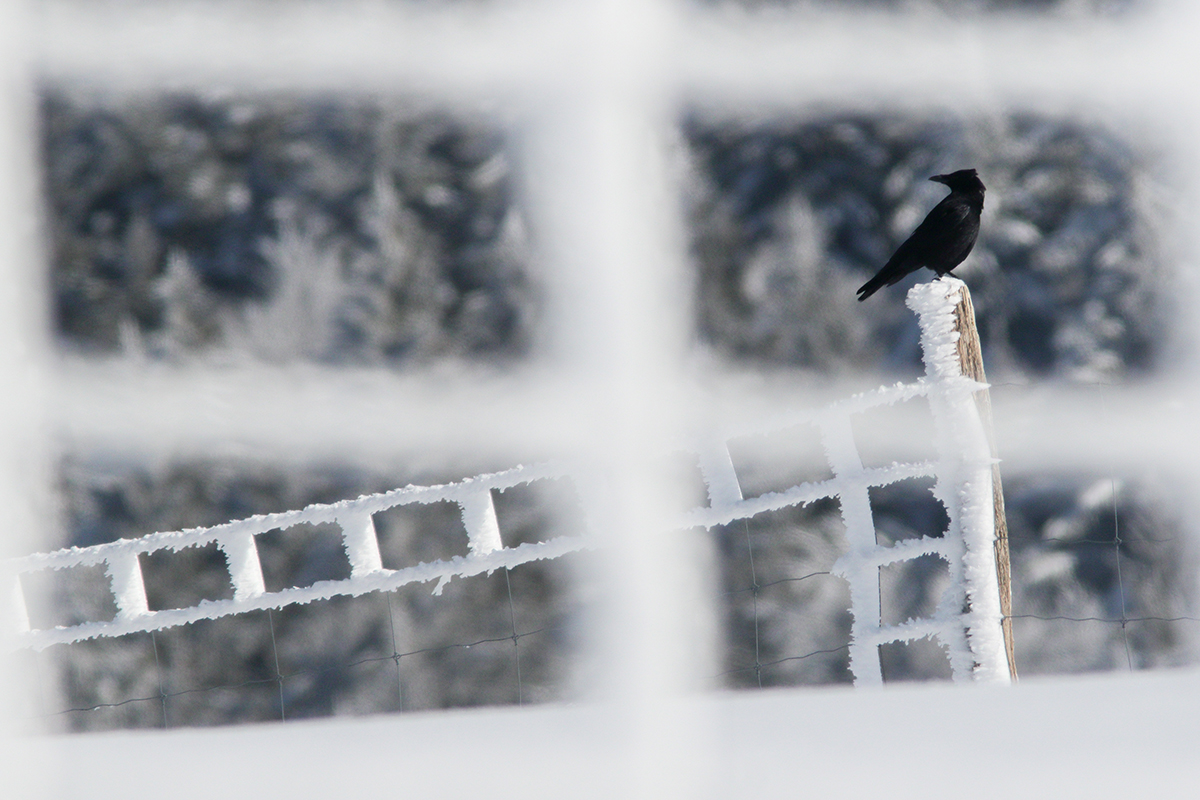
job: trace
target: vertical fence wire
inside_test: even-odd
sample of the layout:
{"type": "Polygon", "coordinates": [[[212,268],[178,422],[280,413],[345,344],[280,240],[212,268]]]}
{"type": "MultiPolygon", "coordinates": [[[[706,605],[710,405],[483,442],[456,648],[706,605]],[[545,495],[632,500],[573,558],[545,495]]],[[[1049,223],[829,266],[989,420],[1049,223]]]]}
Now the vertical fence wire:
{"type": "Polygon", "coordinates": [[[760,585],[757,580],[753,548],[747,519],[743,519],[743,529],[748,552],[751,582],[754,635],[754,671],[759,689],[763,687],[762,676],[762,666],[760,652],[760,637],[759,602],[760,585]]]}
{"type": "Polygon", "coordinates": [[[523,706],[523,690],[521,672],[520,652],[519,643],[520,637],[517,631],[515,620],[515,613],[509,568],[505,567],[504,571],[510,615],[512,638],[514,649],[514,659],[515,673],[519,706],[523,706]]]}
{"type": "Polygon", "coordinates": [[[384,592],[387,603],[392,650],[391,657],[396,668],[397,703],[399,711],[404,712],[404,700],[403,681],[401,663],[401,656],[398,651],[392,600],[392,592],[384,592]]]}
{"type": "Polygon", "coordinates": [[[150,637],[154,655],[158,686],[159,697],[161,705],[162,719],[163,729],[169,728],[169,724],[167,706],[168,695],[165,689],[164,677],[155,631],[150,631],[150,637]]]}
{"type": "Polygon", "coordinates": [[[1128,620],[1121,566],[1121,542],[1119,530],[1117,487],[1115,477],[1110,478],[1112,489],[1112,507],[1114,531],[1113,538],[1117,584],[1120,607],[1120,625],[1129,672],[1133,670],[1132,657],[1127,628],[1128,620]]]}
{"type": "Polygon", "coordinates": [[[271,639],[275,671],[276,675],[275,680],[277,684],[280,713],[280,721],[286,721],[285,699],[283,683],[283,676],[280,667],[279,657],[272,611],[268,607],[267,616],[271,639]]]}

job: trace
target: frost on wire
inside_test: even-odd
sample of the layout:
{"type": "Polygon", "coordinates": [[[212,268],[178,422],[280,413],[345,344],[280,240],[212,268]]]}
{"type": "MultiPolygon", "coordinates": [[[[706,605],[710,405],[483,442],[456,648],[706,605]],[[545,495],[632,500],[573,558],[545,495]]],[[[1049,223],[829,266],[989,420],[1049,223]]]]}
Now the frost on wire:
{"type": "MultiPolygon", "coordinates": [[[[833,497],[839,501],[848,547],[832,570],[849,583],[851,595],[850,667],[858,686],[882,684],[878,645],[932,637],[945,646],[955,680],[1007,681],[993,542],[992,455],[973,395],[985,386],[963,376],[958,359],[954,314],[964,284],[949,276],[911,289],[906,303],[919,317],[926,375],[915,383],[891,385],[841,400],[820,409],[799,411],[760,424],[705,435],[693,448],[707,490],[708,504],[682,515],[678,527],[707,529],[766,512],[833,497]],[[833,477],[745,499],[726,443],[735,436],[780,430],[803,423],[817,426],[833,477]],[[935,421],[937,460],[864,468],[853,437],[851,418],[854,414],[918,397],[926,397],[935,421]],[[925,536],[882,547],[877,542],[868,490],[920,476],[934,478],[933,494],[946,508],[950,523],[943,536],[925,536]],[[931,617],[885,626],[880,623],[879,568],[927,555],[938,556],[948,563],[951,581],[931,617]]],[[[39,648],[96,637],[156,630],[228,615],[349,595],[391,590],[407,584],[436,581],[434,595],[449,581],[591,548],[599,542],[587,532],[505,548],[490,492],[542,480],[570,477],[583,484],[588,477],[563,465],[543,464],[473,477],[454,484],[406,488],[277,514],[261,515],[212,527],[157,534],[84,548],[70,548],[9,561],[4,567],[9,576],[17,647],[39,648]],[[383,568],[372,515],[395,506],[442,501],[458,503],[468,536],[469,554],[395,570],[383,568]],[[352,573],[349,578],[266,592],[254,535],[299,524],[331,523],[339,525],[352,573]],[[105,566],[117,610],[114,620],[37,630],[30,627],[20,578],[21,574],[91,565],[105,566]],[[233,591],[232,599],[200,602],[188,609],[149,610],[138,556],[161,551],[215,543],[225,555],[233,591]]]]}

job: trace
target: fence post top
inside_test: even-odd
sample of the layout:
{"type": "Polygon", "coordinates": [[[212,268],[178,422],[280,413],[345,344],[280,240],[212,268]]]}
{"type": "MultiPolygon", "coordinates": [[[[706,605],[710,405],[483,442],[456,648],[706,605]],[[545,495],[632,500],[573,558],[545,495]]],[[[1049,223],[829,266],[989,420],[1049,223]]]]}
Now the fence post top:
{"type": "Polygon", "coordinates": [[[906,298],[906,306],[919,315],[938,310],[946,306],[946,301],[953,298],[956,304],[967,287],[962,280],[950,275],[946,275],[929,282],[916,284],[908,292],[906,298]]]}

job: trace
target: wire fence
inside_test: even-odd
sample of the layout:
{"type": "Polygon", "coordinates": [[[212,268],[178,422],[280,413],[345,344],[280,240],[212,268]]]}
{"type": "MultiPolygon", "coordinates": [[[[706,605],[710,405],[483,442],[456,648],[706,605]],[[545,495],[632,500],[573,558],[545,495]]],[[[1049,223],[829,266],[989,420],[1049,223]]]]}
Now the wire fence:
{"type": "MultiPolygon", "coordinates": [[[[1083,538],[1071,541],[1050,537],[1037,542],[1039,546],[1060,549],[1102,548],[1110,551],[1115,579],[1113,583],[1115,599],[1108,603],[1118,613],[1107,616],[1033,613],[1015,613],[1010,616],[1014,620],[1035,620],[1043,622],[1101,623],[1118,628],[1123,654],[1123,665],[1129,672],[1148,661],[1146,650],[1151,648],[1146,645],[1137,646],[1130,642],[1130,626],[1146,623],[1170,624],[1200,622],[1200,617],[1184,613],[1168,615],[1137,613],[1130,613],[1129,606],[1132,593],[1127,585],[1123,565],[1131,556],[1122,549],[1129,543],[1121,537],[1115,478],[1110,480],[1113,488],[1112,517],[1113,534],[1111,539],[1105,540],[1083,538]]],[[[1182,540],[1178,537],[1141,537],[1141,542],[1178,545],[1182,540]]],[[[1190,630],[1186,636],[1194,638],[1196,632],[1190,630]]],[[[1194,659],[1194,654],[1189,654],[1188,662],[1194,659]]]]}
{"type": "MultiPolygon", "coordinates": [[[[136,647],[137,637],[153,655],[152,663],[154,692],[139,696],[43,711],[44,718],[74,718],[134,705],[154,709],[155,723],[164,728],[195,723],[183,713],[173,713],[174,700],[193,696],[261,689],[272,691],[277,699],[269,716],[263,715],[258,720],[289,720],[289,686],[329,675],[351,673],[362,668],[385,667],[394,672],[391,702],[381,701],[367,712],[405,712],[404,666],[415,657],[452,651],[487,650],[483,658],[492,661],[509,659],[507,675],[501,679],[509,684],[510,696],[504,703],[521,706],[527,701],[521,670],[521,646],[532,637],[561,637],[571,625],[526,629],[520,626],[513,598],[511,572],[503,571],[509,626],[505,634],[406,650],[398,645],[392,591],[378,594],[386,599],[389,649],[379,654],[315,666],[288,666],[281,659],[275,621],[278,611],[259,612],[261,626],[269,632],[269,657],[264,667],[270,674],[229,683],[175,689],[172,665],[164,661],[156,631],[121,636],[122,648],[136,647]]],[[[823,656],[831,657],[844,681],[849,681],[849,629],[822,615],[823,609],[797,604],[791,612],[812,617],[811,623],[847,641],[836,646],[763,658],[763,642],[769,622],[760,613],[760,599],[767,590],[781,586],[816,581],[842,582],[829,570],[759,581],[754,561],[755,544],[747,520],[725,526],[744,547],[740,564],[727,560],[725,566],[750,580],[721,592],[715,600],[731,605],[738,598],[750,598],[750,630],[742,631],[727,622],[723,633],[725,669],[711,677],[720,685],[741,688],[826,684],[832,681],[812,673],[796,676],[780,669],[823,656]]],[[[1113,617],[1060,614],[1014,613],[1011,619],[1075,623],[1101,623],[1119,628],[1124,658],[1119,667],[1131,671],[1142,667],[1145,646],[1130,641],[1129,627],[1144,623],[1200,623],[1200,617],[1185,615],[1128,614],[1124,573],[1117,569],[1116,585],[1120,614],[1113,617]]],[[[1050,537],[1034,543],[1033,547],[1110,548],[1116,566],[1129,557],[1123,553],[1115,490],[1112,514],[1114,537],[1109,540],[1087,538],[1073,541],[1050,537]]],[[[932,677],[918,668],[888,673],[888,680],[918,680],[932,677]]],[[[150,725],[150,711],[142,710],[133,726],[150,725]]],[[[68,726],[87,730],[107,726],[67,722],[68,726]]],[[[1162,544],[1177,543],[1177,537],[1154,537],[1150,540],[1162,544]]]]}
{"type": "Polygon", "coordinates": [[[153,695],[63,709],[46,713],[44,717],[51,717],[92,712],[139,703],[156,703],[161,707],[162,728],[170,728],[169,700],[190,695],[239,690],[256,686],[275,686],[278,692],[278,719],[284,722],[288,719],[285,683],[298,677],[315,676],[367,666],[393,662],[396,674],[396,710],[405,711],[402,659],[426,654],[439,653],[458,648],[469,649],[491,644],[512,643],[513,671],[517,705],[524,705],[524,691],[521,680],[520,659],[520,642],[526,638],[553,631],[547,628],[518,632],[515,626],[511,635],[399,652],[394,643],[391,654],[364,658],[331,666],[316,668],[283,670],[280,666],[278,646],[275,636],[272,612],[268,609],[264,615],[271,634],[271,656],[275,674],[269,677],[250,679],[233,683],[168,691],[167,673],[160,660],[157,640],[154,631],[147,634],[153,652],[158,691],[153,695]]]}
{"type": "MultiPolygon", "coordinates": [[[[298,615],[295,608],[248,612],[230,620],[200,623],[166,631],[138,632],[111,639],[112,652],[120,651],[125,661],[115,664],[95,642],[80,642],[27,653],[36,674],[59,677],[64,687],[41,686],[40,713],[45,718],[67,718],[67,728],[79,730],[283,720],[341,713],[398,712],[463,705],[522,704],[559,698],[565,682],[553,663],[562,651],[571,651],[573,622],[525,628],[513,598],[513,582],[518,594],[529,590],[503,569],[491,578],[467,579],[504,584],[499,598],[506,601],[507,629],[495,634],[405,648],[396,605],[408,601],[394,592],[381,592],[347,602],[359,603],[358,609],[331,608],[336,601],[320,601],[298,615]],[[345,640],[315,652],[311,639],[322,626],[364,616],[370,610],[381,625],[371,642],[346,645],[345,640]],[[194,667],[196,658],[215,662],[207,672],[219,678],[210,684],[196,685],[203,674],[194,667]],[[214,708],[199,710],[192,700],[232,693],[236,700],[212,703],[214,708]],[[94,698],[107,694],[118,696],[56,708],[54,697],[94,698]],[[145,688],[121,697],[122,679],[145,688]],[[127,709],[104,720],[95,713],[127,709]],[[440,673],[439,686],[424,685],[440,673]],[[212,631],[199,631],[204,624],[218,626],[212,631]],[[543,641],[530,652],[529,643],[543,641]]],[[[476,616],[487,616],[487,609],[475,609],[476,616]]]]}
{"type": "MultiPolygon", "coordinates": [[[[274,689],[272,704],[245,704],[251,718],[268,719],[338,712],[329,681],[361,690],[346,674],[393,663],[395,679],[375,677],[365,711],[407,710],[404,665],[482,649],[471,670],[449,659],[432,667],[449,685],[466,677],[476,685],[465,691],[444,689],[433,704],[524,703],[530,698],[529,668],[548,659],[527,649],[543,639],[563,664],[578,659],[579,602],[562,614],[563,594],[541,589],[547,571],[592,547],[586,507],[580,531],[514,543],[498,521],[493,493],[582,473],[563,465],[548,464],[477,476],[457,483],[405,489],[215,526],[30,556],[6,564],[14,583],[19,648],[114,647],[121,652],[145,635],[154,669],[149,691],[43,710],[43,716],[75,718],[136,705],[157,705],[164,728],[175,719],[197,720],[179,709],[185,699],[251,689],[274,689]],[[468,552],[410,566],[385,567],[375,516],[398,506],[446,503],[456,505],[468,552]],[[335,524],[349,568],[348,577],[273,588],[264,577],[264,536],[300,526],[335,524]],[[32,625],[22,581],[30,576],[102,566],[116,611],[111,618],[50,627],[32,625]],[[233,597],[199,602],[182,608],[149,608],[144,561],[156,553],[213,546],[221,552],[233,597]],[[441,642],[402,647],[418,635],[398,635],[394,598],[416,589],[437,605],[444,588],[491,581],[491,595],[467,594],[461,602],[492,631],[464,637],[461,624],[441,632],[441,642]],[[244,651],[246,678],[176,688],[171,672],[180,651],[162,638],[177,632],[195,648],[245,635],[246,620],[262,614],[267,625],[256,634],[263,646],[244,651]],[[375,602],[374,619],[347,653],[343,644],[323,652],[307,620],[294,627],[288,616],[312,607],[375,602]],[[242,620],[216,637],[195,637],[198,627],[228,618],[242,620]],[[420,586],[436,581],[431,599],[420,586]],[[513,588],[513,574],[530,580],[513,588]],[[496,655],[511,643],[510,659],[496,655]]],[[[969,644],[972,628],[999,627],[1001,617],[987,618],[970,603],[988,584],[970,586],[962,566],[972,547],[961,521],[966,507],[985,496],[990,516],[990,481],[963,481],[973,468],[990,468],[990,458],[972,459],[961,428],[939,444],[939,459],[865,466],[858,453],[852,419],[865,412],[908,402],[927,402],[934,419],[970,399],[979,385],[933,364],[924,380],[889,387],[704,440],[695,457],[709,502],[684,514],[678,527],[708,529],[719,554],[726,647],[721,668],[709,677],[719,684],[757,686],[951,677],[991,677],[996,654],[969,644]],[[731,458],[729,443],[735,437],[767,436],[806,425],[816,430],[833,477],[743,497],[742,482],[754,469],[731,458]],[[933,522],[914,523],[916,535],[888,536],[877,520],[887,515],[872,490],[932,496],[942,509],[933,522]],[[903,570],[889,580],[887,568],[903,570]]],[[[1189,615],[1130,614],[1126,586],[1128,536],[1122,539],[1116,478],[1110,478],[1112,540],[1048,538],[1035,543],[1057,547],[1112,547],[1114,617],[1013,612],[1011,620],[1118,624],[1128,670],[1146,648],[1130,641],[1129,625],[1196,621],[1189,615]]],[[[956,303],[956,281],[914,288],[913,295],[938,302],[919,304],[923,330],[936,332],[956,303]]],[[[90,675],[66,675],[78,685],[94,681],[103,695],[118,693],[102,657],[90,675]]],[[[566,697],[569,666],[541,680],[540,700],[566,697]]],[[[319,624],[338,629],[337,612],[319,624]]],[[[579,582],[579,572],[559,582],[579,582]]],[[[983,438],[966,428],[976,445],[983,438]]]]}

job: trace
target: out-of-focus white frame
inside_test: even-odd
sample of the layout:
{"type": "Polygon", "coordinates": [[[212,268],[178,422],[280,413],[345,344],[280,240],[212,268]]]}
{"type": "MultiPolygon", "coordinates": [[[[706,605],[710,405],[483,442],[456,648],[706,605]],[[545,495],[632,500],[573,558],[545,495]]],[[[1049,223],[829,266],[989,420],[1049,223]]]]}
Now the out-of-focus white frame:
{"type": "MultiPolygon", "coordinates": [[[[693,644],[699,592],[684,592],[694,571],[668,536],[671,500],[657,466],[659,453],[699,427],[737,412],[746,384],[705,374],[717,395],[701,395],[685,365],[691,330],[689,281],[669,144],[681,103],[749,113],[819,104],[992,110],[1019,107],[1071,113],[1083,109],[1163,132],[1178,158],[1181,187],[1196,186],[1193,133],[1200,103],[1192,88],[1197,11],[1187,4],[1163,4],[1153,14],[1113,20],[1048,20],[1012,17],[954,20],[931,14],[752,14],[651,0],[549,1],[410,7],[397,3],[8,3],[0,15],[0,367],[6,382],[0,440],[0,499],[8,553],[27,552],[49,523],[47,468],[59,440],[171,452],[203,452],[213,441],[236,442],[287,458],[341,451],[583,452],[606,467],[617,503],[600,525],[612,552],[607,574],[622,587],[599,629],[612,657],[605,660],[615,712],[628,730],[630,780],[645,793],[690,782],[672,769],[704,734],[660,705],[707,671],[693,644]],[[218,371],[69,364],[53,356],[46,319],[45,263],[38,235],[33,89],[38,76],[127,88],[220,86],[414,93],[473,108],[486,103],[514,120],[548,298],[549,324],[539,360],[511,376],[378,376],[309,368],[218,371]]],[[[1102,463],[1192,469],[1197,431],[1192,375],[1178,372],[1173,383],[1107,391],[1042,391],[995,404],[999,443],[1007,464],[1044,467],[1102,463]]],[[[795,388],[752,391],[749,401],[766,410],[804,403],[795,388]]],[[[1184,312],[1196,286],[1192,271],[1181,268],[1177,283],[1184,312]]],[[[1180,340],[1195,342],[1195,318],[1182,315],[1180,340]]]]}

